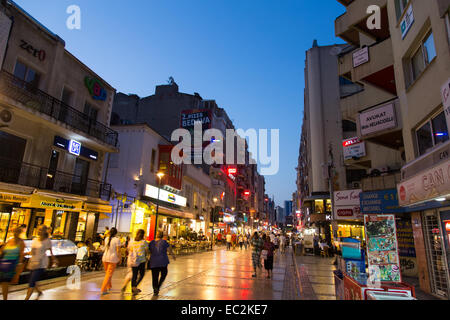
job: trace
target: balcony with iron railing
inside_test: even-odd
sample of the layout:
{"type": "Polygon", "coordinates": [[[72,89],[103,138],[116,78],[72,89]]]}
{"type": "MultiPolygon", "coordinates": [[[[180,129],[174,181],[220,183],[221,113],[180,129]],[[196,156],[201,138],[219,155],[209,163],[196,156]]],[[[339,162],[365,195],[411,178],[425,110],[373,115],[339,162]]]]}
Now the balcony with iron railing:
{"type": "Polygon", "coordinates": [[[0,182],[31,187],[43,190],[49,190],[57,192],[72,194],[82,196],[87,196],[96,198],[100,198],[104,200],[109,201],[111,194],[111,185],[100,182],[95,180],[82,178],[83,177],[55,170],[53,171],[47,168],[21,162],[18,162],[0,158],[0,182]]]}
{"type": "Polygon", "coordinates": [[[99,122],[89,118],[89,116],[73,108],[61,101],[51,96],[35,87],[30,83],[26,82],[3,70],[0,70],[0,93],[19,102],[28,108],[46,115],[69,126],[74,129],[82,132],[110,146],[116,147],[118,140],[118,133],[110,128],[99,122]]]}

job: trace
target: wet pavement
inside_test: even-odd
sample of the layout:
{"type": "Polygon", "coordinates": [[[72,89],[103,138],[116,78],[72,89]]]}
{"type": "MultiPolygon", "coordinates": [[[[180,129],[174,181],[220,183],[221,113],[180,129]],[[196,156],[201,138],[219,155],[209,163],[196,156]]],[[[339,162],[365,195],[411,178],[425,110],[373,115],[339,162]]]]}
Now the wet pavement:
{"type": "MultiPolygon", "coordinates": [[[[120,292],[126,273],[126,268],[118,268],[113,276],[111,293],[103,296],[100,295],[100,288],[103,280],[104,272],[82,274],[80,290],[70,289],[66,286],[66,279],[48,284],[42,284],[44,294],[40,300],[157,300],[291,300],[300,299],[298,292],[299,285],[295,278],[295,270],[291,252],[289,250],[284,254],[277,252],[274,261],[273,279],[267,279],[265,269],[259,270],[256,278],[252,278],[253,271],[250,250],[241,250],[227,251],[223,246],[213,251],[178,257],[175,262],[171,259],[168,275],[161,289],[158,297],[154,297],[151,282],[151,272],[147,271],[144,279],[138,287],[143,291],[134,297],[129,286],[125,295],[120,292]]],[[[9,300],[24,300],[25,289],[10,293],[9,300]]],[[[37,297],[35,292],[31,299],[37,297]]]]}

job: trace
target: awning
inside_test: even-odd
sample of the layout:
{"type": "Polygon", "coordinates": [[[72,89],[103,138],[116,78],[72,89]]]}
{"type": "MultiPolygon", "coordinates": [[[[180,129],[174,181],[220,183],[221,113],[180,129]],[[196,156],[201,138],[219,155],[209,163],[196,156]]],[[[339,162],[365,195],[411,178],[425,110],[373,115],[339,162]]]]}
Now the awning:
{"type": "Polygon", "coordinates": [[[160,205],[158,209],[158,213],[174,217],[188,219],[194,219],[196,218],[194,214],[192,213],[182,211],[170,208],[165,207],[160,205]]]}
{"type": "Polygon", "coordinates": [[[99,218],[99,219],[103,220],[101,219],[110,219],[111,217],[103,213],[100,213],[99,218]]]}
{"type": "Polygon", "coordinates": [[[54,197],[41,195],[37,194],[30,195],[29,201],[21,204],[21,207],[32,208],[38,208],[59,210],[66,211],[79,211],[83,210],[83,201],[80,199],[79,201],[72,199],[68,199],[64,197],[54,197]]]}
{"type": "Polygon", "coordinates": [[[112,213],[112,207],[111,205],[107,205],[92,203],[84,203],[83,208],[84,211],[90,211],[104,213],[112,213]]]}

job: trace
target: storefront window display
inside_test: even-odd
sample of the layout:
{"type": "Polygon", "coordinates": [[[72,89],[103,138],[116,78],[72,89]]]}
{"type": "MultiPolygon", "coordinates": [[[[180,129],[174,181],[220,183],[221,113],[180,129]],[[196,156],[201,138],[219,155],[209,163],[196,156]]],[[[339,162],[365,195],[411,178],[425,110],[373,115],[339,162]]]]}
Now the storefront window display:
{"type": "Polygon", "coordinates": [[[0,206],[0,243],[2,243],[11,237],[13,233],[14,229],[23,224],[28,225],[30,218],[31,214],[31,210],[24,209],[11,206],[5,207],[7,206],[0,206]]]}
{"type": "Polygon", "coordinates": [[[316,200],[314,201],[315,207],[315,213],[324,213],[324,200],[316,200]]]}
{"type": "Polygon", "coordinates": [[[360,240],[364,240],[365,236],[364,235],[364,226],[360,225],[356,225],[338,224],[337,236],[341,238],[354,238],[360,240]]]}

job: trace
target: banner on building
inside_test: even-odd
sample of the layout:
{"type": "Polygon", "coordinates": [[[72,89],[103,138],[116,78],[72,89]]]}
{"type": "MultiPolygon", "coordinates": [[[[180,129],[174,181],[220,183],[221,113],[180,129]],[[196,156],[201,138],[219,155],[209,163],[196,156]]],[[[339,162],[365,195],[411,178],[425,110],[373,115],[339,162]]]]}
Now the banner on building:
{"type": "Polygon", "coordinates": [[[360,123],[361,135],[365,136],[382,131],[392,129],[397,127],[397,123],[396,119],[394,103],[391,103],[386,105],[369,110],[360,114],[360,123]]]}
{"type": "Polygon", "coordinates": [[[349,139],[343,140],[343,150],[344,160],[349,160],[353,158],[360,158],[366,156],[365,142],[362,141],[357,137],[349,139]]]}
{"type": "Polygon", "coordinates": [[[351,220],[362,219],[362,215],[360,209],[360,195],[362,191],[360,188],[356,190],[350,190],[338,191],[334,192],[334,205],[333,212],[335,220],[351,220]]]}
{"type": "Polygon", "coordinates": [[[353,67],[355,68],[370,61],[369,54],[369,49],[370,48],[367,47],[363,48],[354,52],[353,55],[353,67]]]}
{"type": "Polygon", "coordinates": [[[405,208],[399,206],[398,198],[398,194],[396,189],[391,189],[387,190],[375,191],[361,193],[360,198],[361,213],[366,214],[379,214],[398,213],[405,212],[405,208]]]}
{"type": "Polygon", "coordinates": [[[10,19],[2,12],[0,10],[0,69],[2,68],[5,55],[9,36],[10,31],[12,23],[10,19]]]}
{"type": "Polygon", "coordinates": [[[211,111],[206,109],[198,110],[200,109],[193,109],[189,110],[185,110],[181,112],[181,120],[180,127],[187,130],[192,131],[196,122],[200,122],[202,125],[202,129],[205,130],[210,129],[212,120],[211,111]]]}
{"type": "Polygon", "coordinates": [[[441,94],[442,98],[443,106],[446,118],[447,126],[447,128],[450,128],[450,78],[449,78],[446,83],[442,86],[441,90],[441,94]]]}

